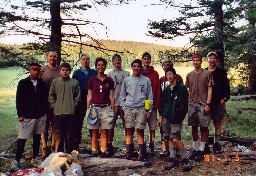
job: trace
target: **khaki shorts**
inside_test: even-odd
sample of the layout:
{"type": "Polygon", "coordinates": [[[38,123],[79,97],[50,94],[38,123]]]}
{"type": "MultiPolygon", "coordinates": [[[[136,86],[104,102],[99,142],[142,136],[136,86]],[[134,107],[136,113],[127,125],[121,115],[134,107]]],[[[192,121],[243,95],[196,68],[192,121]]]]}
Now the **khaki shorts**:
{"type": "Polygon", "coordinates": [[[29,139],[33,137],[33,134],[38,134],[45,133],[46,131],[46,124],[47,116],[45,115],[37,119],[27,119],[25,118],[23,122],[19,122],[18,133],[18,138],[21,139],[29,139]]]}
{"type": "Polygon", "coordinates": [[[94,107],[92,108],[97,108],[98,114],[97,120],[95,124],[92,125],[92,124],[87,123],[87,128],[90,129],[112,129],[113,127],[113,125],[114,113],[110,113],[110,112],[114,112],[113,111],[110,106],[109,106],[102,108],[98,107],[94,107]]]}
{"type": "Polygon", "coordinates": [[[226,113],[226,109],[225,105],[221,105],[220,103],[216,105],[214,105],[212,104],[210,108],[211,108],[210,111],[211,109],[210,113],[211,112],[210,114],[211,118],[213,121],[214,122],[220,122],[222,121],[224,116],[226,113]]]}
{"type": "Polygon", "coordinates": [[[189,105],[188,110],[188,126],[194,126],[205,127],[209,127],[210,123],[211,120],[210,115],[205,115],[204,112],[204,105],[189,105]]]}
{"type": "Polygon", "coordinates": [[[146,112],[143,106],[142,108],[136,109],[130,109],[128,108],[124,110],[125,127],[126,128],[130,128],[145,129],[146,127],[146,112]]]}
{"type": "Polygon", "coordinates": [[[166,118],[163,118],[162,125],[162,129],[164,133],[164,136],[168,136],[169,138],[181,140],[181,133],[182,127],[182,123],[178,124],[174,124],[169,122],[166,118]]]}
{"type": "Polygon", "coordinates": [[[158,123],[157,116],[157,111],[153,110],[152,109],[151,116],[150,118],[146,120],[148,124],[149,128],[149,130],[156,130],[157,128],[157,121],[158,123]]]}

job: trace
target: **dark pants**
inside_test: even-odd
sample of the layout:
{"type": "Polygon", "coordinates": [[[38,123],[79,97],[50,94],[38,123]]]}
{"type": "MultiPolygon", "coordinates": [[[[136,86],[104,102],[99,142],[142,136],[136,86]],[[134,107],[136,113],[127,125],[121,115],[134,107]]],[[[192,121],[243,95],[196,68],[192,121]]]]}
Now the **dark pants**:
{"type": "Polygon", "coordinates": [[[76,118],[72,115],[60,115],[55,117],[56,126],[57,134],[57,139],[56,148],[57,152],[64,152],[64,142],[65,144],[65,148],[67,153],[71,153],[74,148],[74,131],[76,120],[76,118]]]}
{"type": "Polygon", "coordinates": [[[74,135],[75,140],[74,143],[74,149],[76,149],[76,151],[79,147],[80,142],[81,144],[82,136],[82,130],[83,126],[84,118],[86,114],[86,98],[85,101],[83,99],[80,103],[77,109],[76,114],[76,119],[74,135]]]}
{"type": "MultiPolygon", "coordinates": [[[[22,157],[23,152],[24,154],[24,149],[26,141],[26,139],[18,139],[17,142],[17,147],[15,159],[16,160],[19,162],[22,157]]],[[[39,153],[39,149],[40,145],[41,134],[34,134],[33,137],[33,158],[37,157],[39,153]]]]}

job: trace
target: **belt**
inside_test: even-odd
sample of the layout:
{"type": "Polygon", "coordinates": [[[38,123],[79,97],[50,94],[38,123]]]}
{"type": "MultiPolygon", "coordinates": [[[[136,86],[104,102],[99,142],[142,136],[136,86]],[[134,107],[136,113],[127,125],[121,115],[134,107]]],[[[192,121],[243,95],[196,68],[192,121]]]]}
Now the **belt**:
{"type": "Polygon", "coordinates": [[[98,107],[103,108],[111,105],[109,104],[90,104],[94,107],[98,107]]]}

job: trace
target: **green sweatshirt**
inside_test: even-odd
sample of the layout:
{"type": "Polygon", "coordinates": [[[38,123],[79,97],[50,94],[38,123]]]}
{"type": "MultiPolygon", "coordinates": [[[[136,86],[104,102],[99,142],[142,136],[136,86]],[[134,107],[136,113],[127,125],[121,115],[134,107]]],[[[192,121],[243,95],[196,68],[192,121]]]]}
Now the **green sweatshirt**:
{"type": "Polygon", "coordinates": [[[188,110],[188,92],[185,86],[183,85],[178,81],[177,81],[175,86],[172,89],[169,84],[163,91],[161,97],[161,101],[160,105],[159,112],[162,117],[167,119],[169,122],[177,124],[177,123],[181,123],[184,119],[188,110]]]}
{"type": "Polygon", "coordinates": [[[76,108],[80,100],[80,90],[78,81],[74,79],[70,78],[65,79],[61,78],[56,78],[58,79],[54,79],[51,85],[48,98],[51,108],[54,108],[54,113],[56,116],[59,115],[74,115],[75,113],[76,108]]]}

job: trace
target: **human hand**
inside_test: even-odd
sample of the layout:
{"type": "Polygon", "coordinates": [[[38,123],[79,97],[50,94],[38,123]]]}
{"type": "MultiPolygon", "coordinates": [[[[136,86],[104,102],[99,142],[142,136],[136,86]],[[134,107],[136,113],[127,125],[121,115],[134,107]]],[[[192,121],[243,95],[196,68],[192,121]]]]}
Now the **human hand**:
{"type": "Polygon", "coordinates": [[[225,104],[225,100],[223,99],[221,99],[220,104],[224,106],[225,104]]]}
{"type": "Polygon", "coordinates": [[[151,112],[146,112],[146,119],[149,119],[151,116],[151,112]]]}
{"type": "Polygon", "coordinates": [[[18,120],[18,122],[23,122],[24,121],[24,117],[19,117],[18,120]]]}
{"type": "Polygon", "coordinates": [[[204,115],[209,115],[210,113],[210,106],[208,105],[207,104],[204,108],[204,115]]]}
{"type": "Polygon", "coordinates": [[[161,115],[158,119],[158,126],[161,127],[162,125],[163,117],[161,115]]]}

